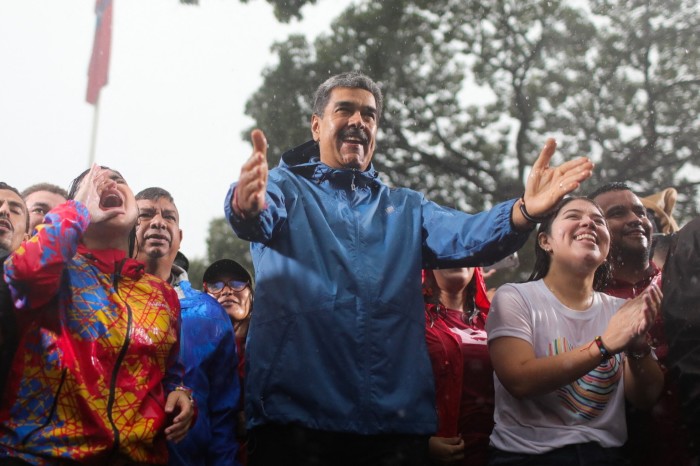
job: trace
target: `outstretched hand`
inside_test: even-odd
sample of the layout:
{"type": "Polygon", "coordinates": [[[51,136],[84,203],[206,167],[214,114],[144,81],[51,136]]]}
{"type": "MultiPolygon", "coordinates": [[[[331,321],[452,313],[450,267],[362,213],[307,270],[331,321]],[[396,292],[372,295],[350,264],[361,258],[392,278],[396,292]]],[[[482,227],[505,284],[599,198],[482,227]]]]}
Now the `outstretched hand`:
{"type": "Polygon", "coordinates": [[[245,218],[254,217],[258,215],[265,207],[265,197],[267,185],[268,173],[268,167],[266,158],[267,152],[267,142],[264,133],[258,129],[254,129],[251,134],[251,138],[253,146],[253,153],[241,168],[241,172],[234,196],[232,200],[232,206],[233,210],[236,214],[245,218]]]}
{"type": "MultiPolygon", "coordinates": [[[[524,197],[527,213],[532,217],[542,217],[552,210],[564,196],[579,188],[580,184],[591,176],[594,165],[587,157],[579,157],[554,167],[550,167],[550,161],[556,149],[556,141],[552,138],[548,138],[543,148],[533,166],[526,184],[524,197]]],[[[515,225],[524,227],[528,223],[519,211],[517,202],[513,212],[513,218],[515,225]]]]}
{"type": "Polygon", "coordinates": [[[90,223],[94,224],[106,221],[119,214],[119,211],[114,209],[102,209],[100,203],[102,194],[107,190],[116,190],[117,182],[109,178],[110,171],[102,168],[94,163],[90,170],[81,181],[73,200],[79,201],[87,207],[90,217],[90,223]]]}

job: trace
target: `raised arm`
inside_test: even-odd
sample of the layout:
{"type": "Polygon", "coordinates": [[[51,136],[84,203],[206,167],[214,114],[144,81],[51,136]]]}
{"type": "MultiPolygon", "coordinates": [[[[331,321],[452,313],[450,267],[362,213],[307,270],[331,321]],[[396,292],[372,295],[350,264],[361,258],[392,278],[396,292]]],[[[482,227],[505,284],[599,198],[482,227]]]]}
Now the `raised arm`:
{"type": "Polygon", "coordinates": [[[536,221],[547,214],[566,195],[577,189],[583,181],[591,177],[594,164],[586,157],[580,157],[566,162],[558,166],[550,167],[550,161],[556,149],[556,141],[552,138],[548,138],[543,148],[533,166],[527,180],[523,197],[514,204],[512,212],[512,218],[514,226],[521,230],[530,229],[533,225],[532,219],[536,221]]]}
{"type": "Polygon", "coordinates": [[[251,132],[251,138],[253,146],[253,153],[250,158],[246,161],[242,167],[238,183],[234,195],[231,200],[231,208],[235,215],[244,218],[249,218],[257,216],[265,207],[265,196],[266,192],[268,175],[267,154],[267,143],[263,131],[256,129],[251,132]]]}

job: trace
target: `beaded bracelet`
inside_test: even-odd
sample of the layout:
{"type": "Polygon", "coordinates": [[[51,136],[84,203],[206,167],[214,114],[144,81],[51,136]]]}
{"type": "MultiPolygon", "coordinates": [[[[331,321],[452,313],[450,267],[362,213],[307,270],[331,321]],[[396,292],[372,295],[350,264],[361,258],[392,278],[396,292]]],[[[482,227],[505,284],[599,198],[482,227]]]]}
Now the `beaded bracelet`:
{"type": "Polygon", "coordinates": [[[546,216],[538,217],[531,216],[527,211],[525,205],[524,196],[521,196],[520,201],[519,209],[524,218],[529,222],[534,224],[538,224],[543,222],[547,218],[546,216]]]}
{"type": "Polygon", "coordinates": [[[604,360],[613,359],[614,355],[608,351],[608,350],[604,345],[601,336],[596,336],[594,340],[601,354],[601,359],[604,360]]]}

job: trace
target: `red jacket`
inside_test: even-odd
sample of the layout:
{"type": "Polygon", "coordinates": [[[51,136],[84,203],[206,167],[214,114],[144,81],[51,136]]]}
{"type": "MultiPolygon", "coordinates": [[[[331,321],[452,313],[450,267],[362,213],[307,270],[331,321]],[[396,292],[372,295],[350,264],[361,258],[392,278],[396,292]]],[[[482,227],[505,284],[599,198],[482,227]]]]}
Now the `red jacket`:
{"type": "Polygon", "coordinates": [[[10,256],[4,270],[14,298],[21,338],[12,366],[9,382],[0,407],[0,457],[18,457],[32,464],[50,464],[57,458],[100,464],[116,456],[138,462],[167,463],[167,452],[163,429],[167,419],[164,410],[166,394],[182,381],[178,363],[179,303],[175,291],[160,279],[144,273],[142,265],[118,250],[89,250],[78,242],[89,223],[87,209],[80,203],[70,201],[53,210],[35,235],[10,256]]]}
{"type": "Polygon", "coordinates": [[[475,301],[477,312],[470,318],[461,310],[446,309],[442,305],[426,304],[426,340],[435,378],[436,400],[439,424],[436,436],[445,437],[461,436],[465,444],[465,452],[463,464],[473,466],[486,465],[488,457],[489,436],[493,428],[494,397],[493,372],[488,351],[485,324],[490,305],[486,293],[485,285],[479,268],[476,268],[472,280],[476,280],[476,292],[475,301]]]}

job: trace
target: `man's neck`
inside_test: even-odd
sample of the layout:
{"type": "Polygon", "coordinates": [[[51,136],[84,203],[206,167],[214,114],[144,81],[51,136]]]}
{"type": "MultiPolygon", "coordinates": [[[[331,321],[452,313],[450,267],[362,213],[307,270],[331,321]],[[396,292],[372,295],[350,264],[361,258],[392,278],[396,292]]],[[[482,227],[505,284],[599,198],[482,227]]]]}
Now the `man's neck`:
{"type": "Polygon", "coordinates": [[[652,275],[654,270],[652,263],[648,257],[641,260],[638,258],[635,260],[620,260],[612,262],[612,274],[614,279],[618,281],[622,281],[633,284],[645,279],[652,275]]]}
{"type": "Polygon", "coordinates": [[[157,258],[145,257],[138,255],[136,259],[144,263],[146,272],[155,276],[167,282],[170,280],[173,262],[169,261],[165,257],[157,258]]]}

